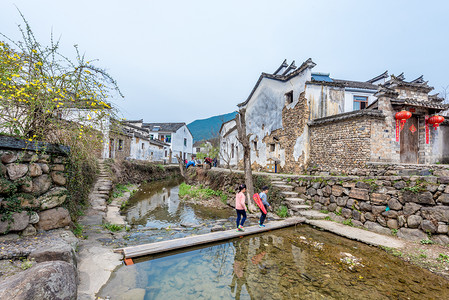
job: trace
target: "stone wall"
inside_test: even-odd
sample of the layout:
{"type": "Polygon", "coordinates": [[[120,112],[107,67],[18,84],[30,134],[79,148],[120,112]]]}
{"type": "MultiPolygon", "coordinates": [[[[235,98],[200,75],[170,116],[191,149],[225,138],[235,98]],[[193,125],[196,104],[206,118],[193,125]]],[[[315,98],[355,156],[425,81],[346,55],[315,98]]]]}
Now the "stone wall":
{"type": "Polygon", "coordinates": [[[445,245],[449,244],[448,226],[449,222],[449,176],[390,176],[368,177],[339,177],[327,176],[321,177],[299,176],[291,179],[291,183],[297,192],[312,205],[314,209],[329,211],[332,219],[349,223],[385,234],[396,234],[400,237],[412,240],[421,240],[430,238],[434,241],[445,245]]]}
{"type": "Polygon", "coordinates": [[[371,151],[371,147],[377,144],[371,139],[372,133],[372,123],[376,123],[379,119],[383,118],[382,112],[376,111],[357,111],[315,120],[309,123],[310,145],[310,159],[309,166],[312,170],[317,169],[321,171],[326,171],[335,170],[335,172],[340,173],[349,169],[365,167],[366,162],[370,161],[371,151]]]}
{"type": "Polygon", "coordinates": [[[24,235],[30,235],[35,234],[37,230],[48,230],[69,225],[71,221],[68,210],[62,206],[67,198],[66,160],[70,149],[64,146],[26,141],[4,136],[0,136],[0,226],[0,235],[9,232],[20,232],[24,235]]]}

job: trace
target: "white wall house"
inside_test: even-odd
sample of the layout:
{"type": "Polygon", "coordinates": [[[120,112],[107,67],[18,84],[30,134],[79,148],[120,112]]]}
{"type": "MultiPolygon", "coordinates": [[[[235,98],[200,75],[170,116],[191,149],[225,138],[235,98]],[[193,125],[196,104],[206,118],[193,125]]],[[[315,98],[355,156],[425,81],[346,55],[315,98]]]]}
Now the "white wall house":
{"type": "MultiPolygon", "coordinates": [[[[294,61],[290,64],[285,60],[273,74],[262,73],[247,99],[242,103],[238,104],[238,108],[246,108],[246,121],[247,133],[251,134],[250,139],[252,164],[256,163],[263,168],[267,166],[268,161],[276,161],[282,168],[289,161],[294,161],[298,164],[305,165],[309,156],[307,119],[311,120],[337,114],[365,108],[376,100],[377,85],[384,82],[388,76],[387,72],[365,82],[334,79],[327,73],[311,72],[316,65],[312,60],[308,59],[297,68],[294,61]],[[287,147],[281,146],[287,144],[286,140],[295,140],[294,145],[287,147]],[[296,126],[298,130],[293,130],[287,126],[296,126]],[[283,137],[285,142],[276,142],[283,137]],[[298,122],[289,122],[297,118],[298,122]],[[299,126],[300,119],[303,125],[299,126]]],[[[238,151],[241,146],[236,137],[235,121],[225,122],[220,130],[220,141],[221,155],[231,155],[231,165],[236,165],[243,156],[243,151],[238,151]]]]}
{"type": "Polygon", "coordinates": [[[239,161],[243,159],[243,149],[241,145],[237,139],[237,132],[235,119],[230,121],[223,123],[221,127],[219,132],[220,136],[220,151],[219,155],[220,165],[226,167],[228,164],[232,167],[236,167],[239,161]]]}
{"type": "Polygon", "coordinates": [[[195,158],[198,153],[203,153],[207,154],[213,147],[212,143],[211,142],[202,140],[203,141],[196,141],[193,145],[193,156],[194,154],[195,158]]]}
{"type": "Polygon", "coordinates": [[[185,123],[143,123],[142,127],[149,130],[150,139],[157,140],[161,141],[169,145],[168,153],[164,153],[164,157],[168,162],[171,156],[171,163],[177,163],[176,155],[180,156],[182,159],[186,159],[190,160],[192,156],[193,152],[193,138],[191,133],[187,127],[185,123]]]}

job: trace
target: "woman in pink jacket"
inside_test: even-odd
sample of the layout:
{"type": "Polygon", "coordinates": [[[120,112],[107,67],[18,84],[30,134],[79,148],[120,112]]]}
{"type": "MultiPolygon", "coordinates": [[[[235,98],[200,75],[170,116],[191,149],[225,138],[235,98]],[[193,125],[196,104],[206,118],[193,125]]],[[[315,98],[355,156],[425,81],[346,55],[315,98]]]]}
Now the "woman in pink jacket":
{"type": "Polygon", "coordinates": [[[246,186],[245,184],[241,184],[238,189],[239,191],[236,196],[235,206],[237,214],[237,218],[236,222],[237,226],[237,231],[244,231],[243,225],[245,221],[247,216],[246,215],[247,208],[245,204],[245,198],[246,186]]]}

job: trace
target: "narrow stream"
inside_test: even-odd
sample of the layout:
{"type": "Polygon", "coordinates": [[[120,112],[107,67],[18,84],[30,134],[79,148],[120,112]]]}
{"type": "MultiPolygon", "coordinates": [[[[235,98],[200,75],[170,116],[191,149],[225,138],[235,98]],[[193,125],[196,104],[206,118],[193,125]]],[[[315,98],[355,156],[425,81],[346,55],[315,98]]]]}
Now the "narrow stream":
{"type": "MultiPolygon", "coordinates": [[[[113,299],[308,299],[449,299],[449,282],[428,271],[407,263],[379,249],[304,225],[293,227],[189,249],[140,258],[131,266],[120,266],[112,275],[108,282],[99,292],[98,297],[113,299]]],[[[128,244],[140,244],[210,232],[211,227],[220,224],[227,228],[234,228],[234,211],[230,209],[207,208],[185,203],[178,198],[178,179],[141,186],[140,191],[134,195],[126,212],[129,221],[135,228],[128,237],[128,244]]]]}

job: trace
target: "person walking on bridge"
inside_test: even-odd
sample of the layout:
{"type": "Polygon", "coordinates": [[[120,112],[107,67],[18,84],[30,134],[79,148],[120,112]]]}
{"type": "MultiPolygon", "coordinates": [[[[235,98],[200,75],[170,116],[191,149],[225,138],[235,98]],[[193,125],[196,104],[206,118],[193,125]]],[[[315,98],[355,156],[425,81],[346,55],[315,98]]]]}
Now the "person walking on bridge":
{"type": "Polygon", "coordinates": [[[245,184],[241,184],[238,189],[239,192],[237,193],[236,197],[235,206],[237,214],[236,224],[237,226],[237,231],[244,231],[243,225],[247,217],[246,214],[247,208],[245,204],[245,200],[246,186],[245,184]]]}

